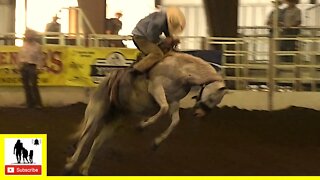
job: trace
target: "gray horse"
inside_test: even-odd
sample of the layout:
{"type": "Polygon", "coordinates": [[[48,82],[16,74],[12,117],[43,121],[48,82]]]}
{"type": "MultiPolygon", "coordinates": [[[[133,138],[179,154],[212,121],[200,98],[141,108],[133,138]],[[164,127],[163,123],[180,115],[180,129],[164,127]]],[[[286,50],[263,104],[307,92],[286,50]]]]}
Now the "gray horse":
{"type": "Polygon", "coordinates": [[[87,106],[84,119],[77,135],[79,139],[75,152],[67,161],[64,169],[68,172],[73,170],[75,165],[79,160],[79,155],[85,150],[84,146],[90,144],[91,149],[87,153],[88,155],[80,167],[80,173],[84,175],[88,175],[88,171],[94,156],[96,152],[106,139],[110,138],[122,121],[129,114],[139,115],[144,119],[140,122],[139,127],[144,128],[153,123],[163,115],[169,112],[171,119],[171,125],[161,134],[155,138],[154,145],[158,147],[162,141],[167,138],[179,121],[179,101],[188,94],[193,86],[203,86],[198,96],[194,114],[199,117],[204,116],[207,111],[219,104],[226,93],[225,83],[222,78],[209,63],[199,58],[184,53],[170,52],[166,56],[161,62],[157,64],[149,71],[148,75],[132,75],[129,69],[117,70],[112,72],[102,81],[93,94],[87,106]]]}

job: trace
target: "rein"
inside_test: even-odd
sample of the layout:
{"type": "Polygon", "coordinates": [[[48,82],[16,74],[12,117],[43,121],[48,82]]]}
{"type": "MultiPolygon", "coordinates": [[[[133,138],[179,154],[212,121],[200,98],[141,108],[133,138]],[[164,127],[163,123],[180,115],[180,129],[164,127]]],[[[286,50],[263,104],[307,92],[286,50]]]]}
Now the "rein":
{"type": "MultiPolygon", "coordinates": [[[[197,103],[197,105],[205,111],[207,112],[211,111],[211,108],[206,105],[202,100],[201,102],[201,98],[203,94],[204,89],[208,83],[207,84],[203,84],[198,95],[196,99],[197,103]]],[[[220,91],[227,89],[226,87],[222,87],[217,90],[220,91]]]]}
{"type": "Polygon", "coordinates": [[[205,103],[201,101],[201,99],[204,89],[205,88],[207,84],[202,84],[202,86],[198,95],[196,99],[197,103],[198,106],[206,112],[209,112],[211,110],[205,103]]]}
{"type": "Polygon", "coordinates": [[[200,101],[205,87],[206,85],[207,84],[203,84],[198,95],[196,99],[198,101],[200,101]]]}

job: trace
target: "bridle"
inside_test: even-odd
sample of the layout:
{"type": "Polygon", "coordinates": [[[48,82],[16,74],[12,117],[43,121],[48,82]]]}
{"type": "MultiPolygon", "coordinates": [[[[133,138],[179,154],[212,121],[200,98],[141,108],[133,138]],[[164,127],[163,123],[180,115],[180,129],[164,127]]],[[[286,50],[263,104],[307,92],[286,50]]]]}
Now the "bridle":
{"type": "MultiPolygon", "coordinates": [[[[211,108],[206,105],[202,100],[201,102],[201,99],[203,95],[204,90],[207,85],[211,83],[206,83],[206,84],[201,85],[201,88],[198,94],[195,99],[196,99],[196,103],[195,108],[199,107],[205,111],[207,112],[211,111],[211,108]]],[[[221,91],[226,89],[225,85],[224,87],[219,88],[217,91],[221,91]]],[[[210,82],[212,83],[214,82],[210,82]]]]}

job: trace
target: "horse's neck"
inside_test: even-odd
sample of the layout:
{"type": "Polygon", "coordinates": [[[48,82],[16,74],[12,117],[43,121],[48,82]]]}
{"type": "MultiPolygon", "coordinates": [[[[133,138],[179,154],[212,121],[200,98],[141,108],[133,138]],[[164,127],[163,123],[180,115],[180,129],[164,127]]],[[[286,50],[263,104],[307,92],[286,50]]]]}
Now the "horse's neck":
{"type": "Polygon", "coordinates": [[[154,74],[161,74],[161,72],[163,76],[171,76],[167,78],[174,79],[182,79],[193,85],[200,85],[209,83],[218,80],[222,80],[221,76],[220,76],[210,64],[205,61],[201,59],[184,53],[179,53],[171,52],[166,55],[166,56],[163,63],[160,63],[158,67],[154,70],[159,72],[154,74]]]}

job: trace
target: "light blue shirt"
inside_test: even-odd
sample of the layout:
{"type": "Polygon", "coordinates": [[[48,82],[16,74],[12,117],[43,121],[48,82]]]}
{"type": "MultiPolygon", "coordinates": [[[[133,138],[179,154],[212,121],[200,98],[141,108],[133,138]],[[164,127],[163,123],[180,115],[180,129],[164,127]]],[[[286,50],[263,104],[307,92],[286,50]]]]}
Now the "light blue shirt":
{"type": "Polygon", "coordinates": [[[160,37],[163,32],[166,35],[164,36],[169,36],[169,32],[168,28],[166,12],[165,11],[161,11],[159,12],[155,12],[147,16],[139,21],[136,26],[132,32],[133,35],[145,37],[148,40],[154,43],[158,43],[160,41],[160,37]]]}

